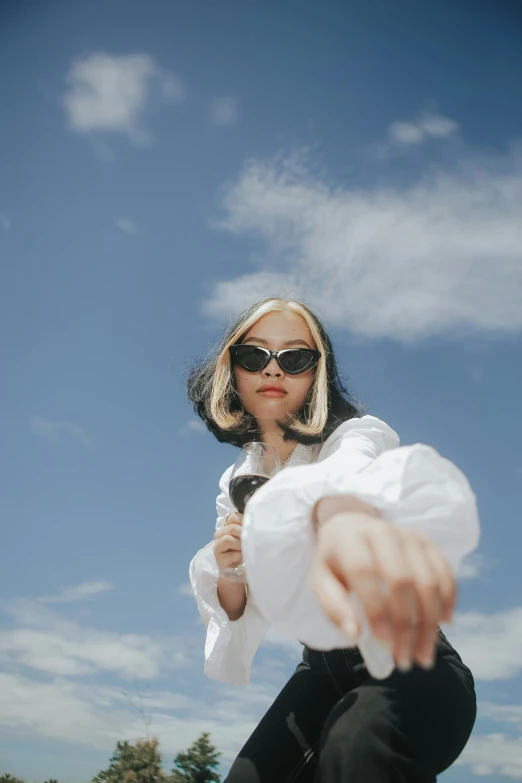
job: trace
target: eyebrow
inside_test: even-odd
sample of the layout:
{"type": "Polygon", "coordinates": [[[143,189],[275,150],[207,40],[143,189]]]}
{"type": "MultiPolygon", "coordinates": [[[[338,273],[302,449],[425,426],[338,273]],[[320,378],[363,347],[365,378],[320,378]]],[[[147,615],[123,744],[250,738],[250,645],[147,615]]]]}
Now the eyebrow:
{"type": "MultiPolygon", "coordinates": [[[[303,339],[294,340],[286,341],[282,345],[289,346],[302,345],[306,345],[306,347],[310,348],[307,342],[303,339]]],[[[251,336],[244,341],[244,343],[251,342],[255,342],[262,345],[267,345],[268,341],[262,338],[251,336]]]]}

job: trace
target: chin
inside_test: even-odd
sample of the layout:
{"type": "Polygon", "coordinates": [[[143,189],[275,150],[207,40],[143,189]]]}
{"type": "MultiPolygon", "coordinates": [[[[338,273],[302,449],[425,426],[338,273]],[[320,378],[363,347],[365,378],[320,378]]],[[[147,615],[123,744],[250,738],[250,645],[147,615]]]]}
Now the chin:
{"type": "Polygon", "coordinates": [[[258,408],[253,415],[260,422],[267,420],[274,422],[277,421],[285,421],[295,415],[287,406],[275,405],[266,405],[261,408],[258,408]]]}

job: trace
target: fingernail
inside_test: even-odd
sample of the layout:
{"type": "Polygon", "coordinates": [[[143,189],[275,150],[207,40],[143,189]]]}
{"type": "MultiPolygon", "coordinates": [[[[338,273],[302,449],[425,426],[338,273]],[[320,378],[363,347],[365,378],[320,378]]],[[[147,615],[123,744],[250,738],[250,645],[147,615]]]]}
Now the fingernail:
{"type": "Polygon", "coordinates": [[[434,660],[434,656],[430,655],[421,659],[420,664],[424,669],[428,670],[433,668],[434,666],[435,661],[434,660]]]}
{"type": "Polygon", "coordinates": [[[342,625],[342,629],[345,633],[351,640],[357,638],[359,634],[359,630],[357,624],[352,618],[348,618],[343,621],[342,625]]]}
{"type": "Polygon", "coordinates": [[[407,672],[411,670],[412,668],[412,663],[410,659],[406,658],[401,658],[397,660],[397,668],[402,672],[407,672]]]}

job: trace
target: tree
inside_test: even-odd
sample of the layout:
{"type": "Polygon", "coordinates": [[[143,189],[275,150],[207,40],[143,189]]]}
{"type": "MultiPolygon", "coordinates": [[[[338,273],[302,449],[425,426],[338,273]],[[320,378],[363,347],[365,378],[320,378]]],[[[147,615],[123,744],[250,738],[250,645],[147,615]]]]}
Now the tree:
{"type": "Polygon", "coordinates": [[[13,776],[9,773],[5,773],[1,775],[0,776],[0,783],[24,783],[24,781],[13,776]]]}
{"type": "Polygon", "coordinates": [[[154,738],[148,739],[138,740],[135,745],[125,741],[119,741],[111,758],[109,768],[101,772],[93,779],[93,783],[165,783],[166,779],[165,773],[161,766],[161,756],[158,749],[158,740],[154,738]]]}
{"type": "Polygon", "coordinates": [[[219,758],[222,754],[209,742],[210,733],[204,732],[200,736],[185,752],[180,752],[176,757],[174,763],[177,766],[172,771],[169,783],[220,783],[220,777],[213,769],[219,765],[219,758]]]}

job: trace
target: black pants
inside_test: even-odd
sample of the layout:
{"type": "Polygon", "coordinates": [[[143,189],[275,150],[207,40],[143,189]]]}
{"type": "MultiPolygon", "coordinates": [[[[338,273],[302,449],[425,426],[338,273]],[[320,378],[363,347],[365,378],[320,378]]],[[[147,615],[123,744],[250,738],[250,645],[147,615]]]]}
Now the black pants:
{"type": "Polygon", "coordinates": [[[386,680],[376,680],[370,676],[357,649],[334,650],[325,653],[304,647],[303,660],[244,746],[232,766],[224,783],[385,783],[431,783],[458,758],[470,737],[476,718],[476,698],[472,673],[440,629],[435,666],[429,671],[415,665],[407,674],[395,669],[386,680]]]}

